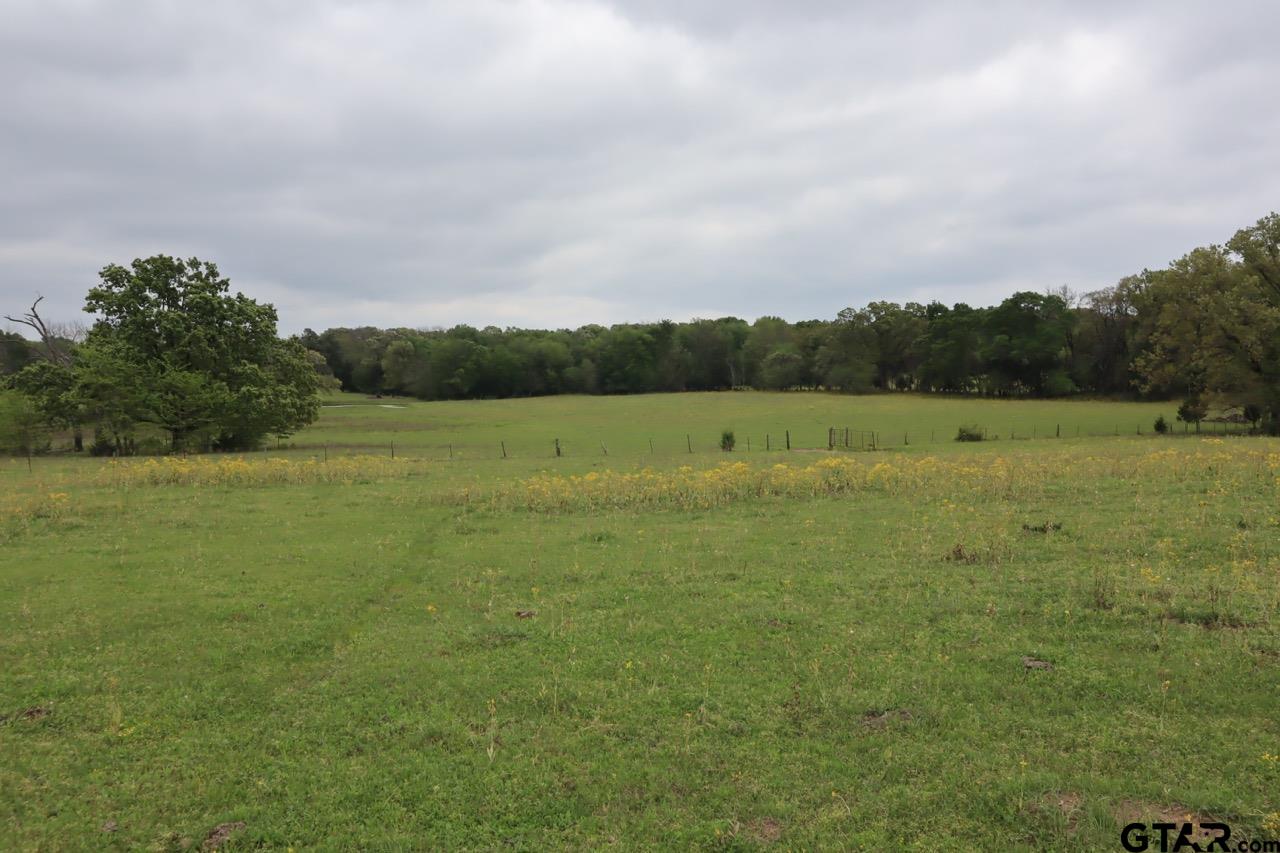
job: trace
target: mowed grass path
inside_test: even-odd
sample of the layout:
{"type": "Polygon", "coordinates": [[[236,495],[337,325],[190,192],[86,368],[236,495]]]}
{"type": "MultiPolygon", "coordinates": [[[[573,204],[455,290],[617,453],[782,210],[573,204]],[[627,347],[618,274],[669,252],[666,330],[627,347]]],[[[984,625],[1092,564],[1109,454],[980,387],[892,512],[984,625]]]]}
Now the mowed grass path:
{"type": "Polygon", "coordinates": [[[487,459],[500,458],[504,442],[509,457],[544,458],[554,456],[554,440],[559,438],[565,455],[590,457],[651,455],[667,456],[715,451],[723,429],[735,430],[739,452],[784,447],[788,429],[794,448],[826,448],[828,427],[851,428],[855,445],[859,443],[857,432],[876,433],[881,446],[940,450],[952,445],[959,425],[974,424],[1003,439],[1060,438],[1149,434],[1159,414],[1173,424],[1176,404],[1070,400],[1048,401],[1005,401],[906,394],[856,396],[814,393],[722,392],[620,396],[562,396],[511,400],[422,402],[398,398],[375,399],[355,394],[331,395],[318,423],[291,439],[294,446],[314,452],[327,443],[333,453],[371,448],[385,452],[393,443],[400,453],[439,458],[487,459]]]}
{"type": "MultiPolygon", "coordinates": [[[[461,497],[548,470],[572,475],[646,462],[591,458],[405,463],[404,476],[312,485],[102,487],[94,464],[52,463],[32,475],[12,460],[0,468],[4,518],[0,611],[0,849],[194,849],[223,824],[232,849],[363,849],[675,847],[1114,849],[1123,820],[1183,813],[1227,819],[1240,837],[1278,837],[1280,635],[1276,632],[1280,563],[1280,441],[1123,439],[983,444],[953,458],[983,474],[981,489],[966,475],[819,499],[747,498],[700,513],[658,509],[538,514],[461,497]]],[[[812,465],[825,454],[761,455],[750,464],[812,465]]],[[[857,455],[890,470],[927,452],[857,455]]],[[[717,464],[721,453],[694,454],[695,469],[717,464]]],[[[674,469],[688,456],[648,463],[674,469]]],[[[614,431],[633,428],[628,410],[614,431]]]]}

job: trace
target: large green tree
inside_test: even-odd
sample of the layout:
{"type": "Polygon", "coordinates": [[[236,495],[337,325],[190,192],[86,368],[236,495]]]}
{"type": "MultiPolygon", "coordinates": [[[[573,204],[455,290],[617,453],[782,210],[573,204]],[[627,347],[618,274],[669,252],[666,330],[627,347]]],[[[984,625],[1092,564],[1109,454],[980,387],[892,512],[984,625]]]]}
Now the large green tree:
{"type": "Polygon", "coordinates": [[[100,284],[89,291],[84,309],[98,315],[73,366],[74,387],[83,405],[117,422],[150,423],[168,432],[174,449],[241,449],[255,446],[268,435],[286,435],[315,420],[319,409],[317,374],[301,342],[278,338],[275,308],[231,291],[215,264],[160,255],[135,261],[128,267],[109,265],[100,272],[100,284]]]}
{"type": "Polygon", "coordinates": [[[36,358],[31,344],[19,334],[11,332],[0,332],[0,377],[16,373],[36,358]]]}
{"type": "Polygon", "coordinates": [[[1076,320],[1065,301],[1059,296],[1024,291],[1016,293],[986,313],[986,344],[983,355],[994,391],[1018,394],[1029,393],[1037,396],[1067,394],[1077,389],[1066,372],[1069,339],[1076,320]]]}
{"type": "Polygon", "coordinates": [[[1172,263],[1166,270],[1144,273],[1139,312],[1143,349],[1134,362],[1142,389],[1152,393],[1175,389],[1193,403],[1203,396],[1221,406],[1263,413],[1274,427],[1280,419],[1280,215],[1272,213],[1251,227],[1240,230],[1226,245],[1198,248],[1172,263]]]}
{"type": "Polygon", "coordinates": [[[918,370],[923,359],[922,343],[928,330],[928,322],[925,306],[918,303],[907,303],[905,307],[885,300],[869,303],[861,312],[876,335],[877,347],[875,386],[884,389],[910,390],[916,386],[918,370]]]}
{"type": "Polygon", "coordinates": [[[951,309],[936,301],[926,307],[927,331],[919,345],[922,355],[922,362],[919,369],[921,384],[928,390],[956,393],[970,393],[981,389],[985,380],[984,368],[979,355],[984,339],[985,309],[976,309],[959,302],[951,309]]]}
{"type": "Polygon", "coordinates": [[[847,392],[861,392],[869,390],[873,384],[878,348],[875,332],[870,325],[868,317],[852,308],[845,308],[838,313],[837,320],[826,329],[825,339],[816,355],[817,369],[821,372],[822,382],[826,387],[847,392]]]}

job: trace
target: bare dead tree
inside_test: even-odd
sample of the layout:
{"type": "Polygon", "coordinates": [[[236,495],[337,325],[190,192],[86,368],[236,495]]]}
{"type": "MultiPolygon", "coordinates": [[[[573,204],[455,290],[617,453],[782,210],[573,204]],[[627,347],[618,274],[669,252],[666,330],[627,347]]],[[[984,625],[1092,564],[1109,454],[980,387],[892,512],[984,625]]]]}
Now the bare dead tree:
{"type": "Polygon", "coordinates": [[[90,327],[82,321],[62,321],[48,324],[49,331],[59,340],[77,344],[83,343],[87,336],[90,327]]]}
{"type": "Polygon", "coordinates": [[[81,324],[50,324],[39,315],[38,307],[45,297],[39,295],[28,311],[20,317],[5,315],[5,320],[29,327],[38,335],[46,357],[51,362],[64,366],[70,366],[72,360],[70,352],[63,342],[81,340],[85,332],[81,324]]]}
{"type": "Polygon", "coordinates": [[[1073,309],[1082,305],[1085,301],[1085,295],[1073,290],[1070,286],[1063,284],[1055,288],[1051,287],[1046,287],[1045,292],[1046,296],[1056,296],[1063,300],[1067,307],[1073,309]]]}
{"type": "MultiPolygon", "coordinates": [[[[20,317],[5,315],[5,319],[11,322],[29,327],[38,335],[44,356],[51,363],[68,369],[73,363],[72,355],[68,343],[78,343],[83,340],[87,331],[81,323],[50,323],[40,316],[38,307],[45,297],[38,296],[28,311],[20,317]]],[[[70,425],[73,431],[74,450],[80,453],[83,449],[83,429],[79,418],[70,418],[70,425]]]]}

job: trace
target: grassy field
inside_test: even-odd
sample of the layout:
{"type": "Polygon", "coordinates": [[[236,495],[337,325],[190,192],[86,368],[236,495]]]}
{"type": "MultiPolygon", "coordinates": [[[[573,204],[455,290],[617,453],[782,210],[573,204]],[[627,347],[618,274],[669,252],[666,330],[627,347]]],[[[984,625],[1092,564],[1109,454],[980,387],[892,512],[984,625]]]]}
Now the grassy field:
{"type": "Polygon", "coordinates": [[[1005,401],[908,395],[855,396],[815,393],[730,392],[617,396],[571,396],[508,400],[421,403],[404,399],[375,399],[349,393],[327,397],[324,419],[291,441],[294,446],[314,451],[327,444],[333,452],[376,450],[384,453],[393,443],[400,453],[431,458],[500,459],[504,443],[509,457],[542,458],[554,456],[554,440],[560,438],[563,453],[570,456],[668,456],[716,450],[722,430],[733,429],[741,452],[783,447],[789,430],[794,448],[826,448],[829,427],[853,430],[853,444],[868,443],[873,431],[881,446],[950,445],[960,425],[978,425],[999,439],[1062,438],[1148,434],[1157,415],[1173,423],[1176,406],[1166,403],[1066,401],[1005,401]]]}
{"type": "Polygon", "coordinates": [[[0,461],[0,849],[201,849],[362,849],[671,847],[726,848],[1116,849],[1123,822],[1161,817],[1227,820],[1235,838],[1280,838],[1280,440],[1136,436],[1166,406],[729,394],[422,404],[345,399],[283,454],[191,459],[0,461]],[[938,439],[875,452],[809,452],[835,424],[886,432],[936,430],[938,439]],[[1058,421],[1114,437],[1007,441],[1008,429],[1047,431],[1058,421]],[[745,436],[792,428],[797,452],[744,453],[745,436]],[[1003,439],[969,446],[947,441],[961,422],[985,423],[1003,439]],[[398,458],[348,455],[394,436],[398,458]],[[710,450],[725,426],[739,434],[733,456],[710,450]],[[491,452],[507,435],[510,459],[491,452]],[[550,457],[555,436],[568,455],[550,457]]]}

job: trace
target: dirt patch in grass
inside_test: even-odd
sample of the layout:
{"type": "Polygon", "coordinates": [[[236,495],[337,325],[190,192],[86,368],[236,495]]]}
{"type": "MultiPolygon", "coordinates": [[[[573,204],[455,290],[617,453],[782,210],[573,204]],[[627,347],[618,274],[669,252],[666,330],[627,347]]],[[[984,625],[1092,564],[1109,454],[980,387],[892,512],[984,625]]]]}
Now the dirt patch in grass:
{"type": "Polygon", "coordinates": [[[235,821],[221,824],[215,827],[206,837],[201,845],[201,851],[211,851],[217,849],[230,838],[232,834],[246,827],[246,823],[242,821],[235,821]]]}
{"type": "Polygon", "coordinates": [[[1023,669],[1030,670],[1052,671],[1054,667],[1051,662],[1034,658],[1029,656],[1023,656],[1022,661],[1023,669]]]}
{"type": "Polygon", "coordinates": [[[1202,829],[1204,823],[1223,823],[1221,819],[1210,815],[1199,813],[1185,806],[1177,804],[1162,804],[1134,799],[1126,799],[1118,802],[1112,811],[1116,821],[1122,827],[1131,823],[1140,822],[1149,824],[1159,822],[1178,824],[1192,823],[1196,826],[1190,837],[1192,841],[1202,845],[1218,837],[1219,833],[1202,829]]]}
{"type": "Polygon", "coordinates": [[[1077,792],[1052,792],[1046,794],[1039,799],[1028,804],[1027,811],[1032,814],[1062,820],[1069,834],[1073,834],[1077,832],[1082,811],[1083,797],[1077,792]]]}
{"type": "Polygon", "coordinates": [[[0,723],[4,723],[21,720],[37,721],[48,716],[53,712],[51,708],[40,706],[32,706],[21,711],[5,716],[0,716],[0,723]]]}
{"type": "Polygon", "coordinates": [[[905,708],[883,710],[875,709],[867,711],[862,715],[861,720],[863,725],[873,729],[883,729],[893,722],[907,722],[914,718],[913,712],[905,708]]]}
{"type": "Polygon", "coordinates": [[[747,837],[761,844],[773,844],[780,840],[783,833],[782,823],[773,818],[767,817],[748,821],[743,827],[747,837]]]}

